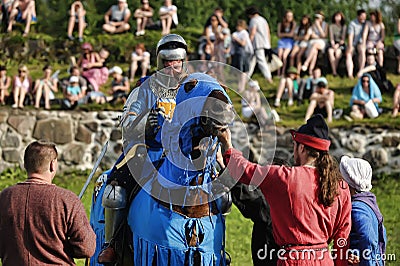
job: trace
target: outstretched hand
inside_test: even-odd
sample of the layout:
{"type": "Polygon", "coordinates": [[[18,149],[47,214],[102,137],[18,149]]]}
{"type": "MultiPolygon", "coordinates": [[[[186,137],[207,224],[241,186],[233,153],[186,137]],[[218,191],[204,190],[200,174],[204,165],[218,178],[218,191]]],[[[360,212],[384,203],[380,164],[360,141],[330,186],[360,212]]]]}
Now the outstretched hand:
{"type": "Polygon", "coordinates": [[[218,135],[217,135],[220,142],[221,142],[222,146],[225,151],[231,148],[233,148],[231,140],[231,132],[229,128],[228,128],[218,131],[218,135]]]}

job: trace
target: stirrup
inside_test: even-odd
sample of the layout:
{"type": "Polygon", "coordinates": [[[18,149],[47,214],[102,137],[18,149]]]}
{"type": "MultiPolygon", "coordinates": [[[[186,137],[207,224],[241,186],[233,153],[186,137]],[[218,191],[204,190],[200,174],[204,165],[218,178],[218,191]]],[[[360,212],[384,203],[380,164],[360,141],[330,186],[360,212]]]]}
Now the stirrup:
{"type": "Polygon", "coordinates": [[[109,263],[114,263],[118,260],[117,259],[116,253],[113,246],[109,243],[106,247],[102,249],[97,259],[98,263],[102,264],[109,263]]]}

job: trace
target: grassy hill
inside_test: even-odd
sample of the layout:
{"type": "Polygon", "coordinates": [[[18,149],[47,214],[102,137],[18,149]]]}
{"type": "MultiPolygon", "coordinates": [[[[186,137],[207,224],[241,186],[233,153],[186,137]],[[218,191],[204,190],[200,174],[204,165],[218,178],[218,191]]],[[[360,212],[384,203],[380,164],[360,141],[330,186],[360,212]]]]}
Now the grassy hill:
{"type": "MultiPolygon", "coordinates": [[[[388,240],[387,254],[393,254],[400,251],[400,206],[398,203],[400,200],[400,183],[399,177],[383,175],[379,177],[375,177],[372,192],[376,194],[379,206],[384,216],[384,224],[387,230],[388,240]]],[[[236,207],[233,207],[231,213],[227,216],[226,223],[226,249],[232,258],[232,266],[248,266],[252,265],[251,260],[251,247],[250,249],[251,240],[252,222],[242,216],[236,207]]],[[[56,176],[54,181],[57,185],[69,189],[78,195],[90,171],[75,171],[56,176]]],[[[26,175],[21,169],[17,168],[8,170],[0,174],[0,191],[9,186],[25,179],[26,175]]],[[[96,179],[95,177],[87,190],[82,199],[89,216],[91,200],[91,194],[93,190],[93,184],[96,179]]],[[[84,266],[84,260],[77,260],[77,265],[84,266]]],[[[388,265],[399,265],[395,262],[388,262],[388,265]]]]}
{"type": "MultiPolygon", "coordinates": [[[[23,63],[27,65],[33,80],[42,77],[42,68],[46,63],[50,63],[54,70],[60,70],[60,79],[68,76],[69,56],[79,57],[80,43],[67,40],[61,37],[54,37],[39,33],[32,33],[28,40],[21,38],[20,33],[16,32],[11,35],[0,35],[6,45],[14,45],[14,50],[16,57],[11,58],[7,50],[1,50],[0,55],[3,64],[7,65],[9,75],[15,75],[19,64],[23,63]]],[[[85,41],[92,43],[96,51],[104,47],[111,51],[107,66],[119,65],[128,74],[131,53],[138,42],[143,42],[152,55],[151,60],[152,72],[156,69],[155,47],[161,36],[160,31],[147,31],[145,36],[136,37],[131,33],[116,35],[100,34],[86,37],[85,41]]],[[[384,113],[375,120],[367,119],[360,122],[349,122],[343,119],[335,121],[331,126],[338,127],[345,127],[356,124],[365,124],[378,127],[400,127],[400,119],[391,119],[390,114],[393,99],[392,93],[383,95],[383,103],[379,106],[384,109],[384,113]]],[[[349,102],[351,95],[351,90],[357,81],[346,78],[334,77],[328,73],[329,87],[335,91],[335,108],[344,109],[345,113],[349,114],[349,102]]],[[[308,103],[287,107],[283,100],[283,105],[277,110],[282,120],[279,125],[291,127],[298,127],[303,121],[308,103]]],[[[183,35],[188,44],[189,60],[196,57],[198,39],[201,34],[201,28],[187,28],[179,27],[172,32],[183,35]]],[[[256,73],[251,77],[259,81],[262,91],[269,102],[273,103],[279,81],[275,76],[273,84],[268,84],[256,69],[256,73]]],[[[97,110],[101,109],[122,110],[122,105],[113,106],[107,105],[99,106],[92,104],[79,107],[83,110],[97,110]]],[[[394,69],[387,69],[389,79],[395,84],[400,83],[400,75],[394,74],[394,69]]],[[[230,93],[236,110],[240,113],[240,96],[230,93]]],[[[108,82],[100,89],[107,94],[111,81],[111,77],[108,82]]],[[[62,95],[60,91],[56,96],[61,99],[62,95]]],[[[61,107],[53,106],[54,110],[61,107]]],[[[273,43],[277,43],[274,37],[273,43]]]]}

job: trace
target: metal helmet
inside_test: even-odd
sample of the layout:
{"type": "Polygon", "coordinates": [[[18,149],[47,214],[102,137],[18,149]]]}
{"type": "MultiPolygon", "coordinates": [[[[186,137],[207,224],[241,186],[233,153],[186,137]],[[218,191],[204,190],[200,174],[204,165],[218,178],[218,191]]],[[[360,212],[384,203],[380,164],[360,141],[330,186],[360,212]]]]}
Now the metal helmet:
{"type": "Polygon", "coordinates": [[[185,40],[179,35],[175,34],[168,34],[160,39],[157,45],[156,53],[157,55],[157,70],[164,68],[163,60],[185,60],[187,51],[187,44],[185,40]]]}

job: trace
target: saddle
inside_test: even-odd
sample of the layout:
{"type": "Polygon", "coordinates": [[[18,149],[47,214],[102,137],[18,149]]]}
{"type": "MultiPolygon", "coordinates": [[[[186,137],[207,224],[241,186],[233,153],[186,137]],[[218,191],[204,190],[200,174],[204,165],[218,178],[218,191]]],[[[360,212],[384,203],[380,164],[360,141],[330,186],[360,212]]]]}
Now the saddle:
{"type": "MultiPolygon", "coordinates": [[[[173,193],[169,193],[169,190],[161,186],[161,185],[156,179],[153,183],[152,190],[153,199],[159,203],[162,206],[168,209],[171,209],[175,212],[187,217],[194,218],[199,218],[207,216],[214,215],[221,213],[217,206],[215,201],[211,201],[209,204],[209,195],[200,188],[196,188],[192,189],[182,188],[174,189],[173,193]],[[178,201],[173,199],[183,200],[184,198],[186,205],[180,205],[169,203],[172,202],[176,202],[178,201]],[[157,194],[157,198],[153,196],[157,194]]],[[[198,178],[201,179],[200,183],[202,182],[202,178],[198,178]]]]}

